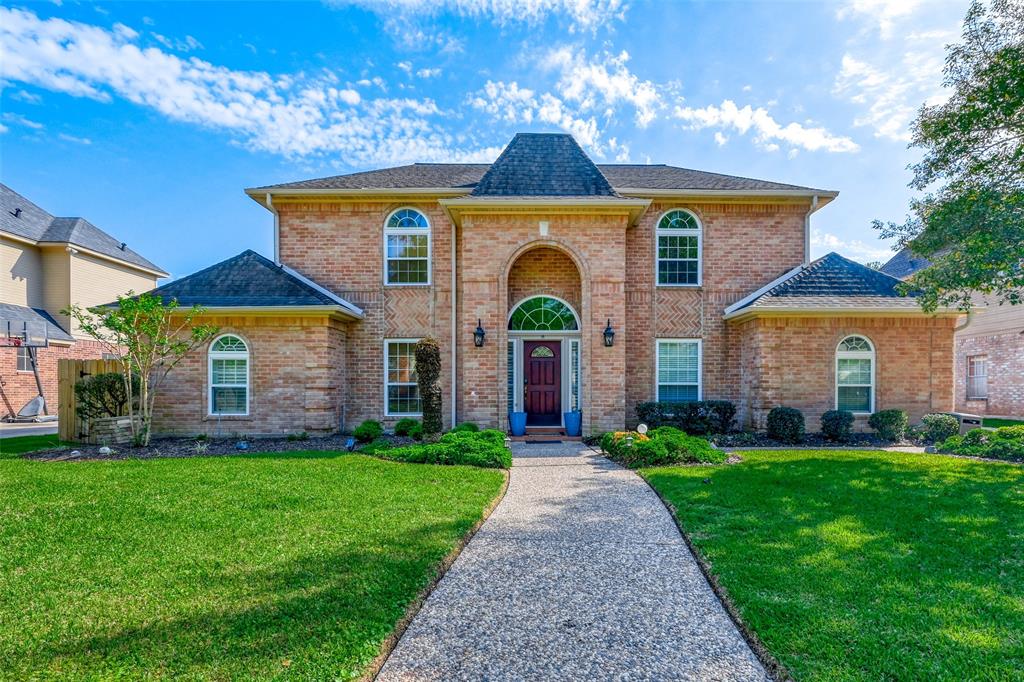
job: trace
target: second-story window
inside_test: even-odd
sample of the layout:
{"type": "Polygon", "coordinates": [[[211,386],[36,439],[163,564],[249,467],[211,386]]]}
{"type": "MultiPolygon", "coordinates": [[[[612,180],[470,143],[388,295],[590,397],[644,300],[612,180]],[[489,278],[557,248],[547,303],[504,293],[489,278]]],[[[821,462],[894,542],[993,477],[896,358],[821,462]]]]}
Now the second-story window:
{"type": "Polygon", "coordinates": [[[701,225],[696,215],[685,209],[673,209],[663,214],[656,227],[657,269],[657,284],[661,286],[696,286],[701,284],[702,269],[701,260],[701,225]]]}
{"type": "Polygon", "coordinates": [[[385,285],[426,285],[430,283],[430,262],[431,238],[429,222],[424,214],[413,208],[402,208],[392,212],[385,221],[384,236],[385,285]]]}

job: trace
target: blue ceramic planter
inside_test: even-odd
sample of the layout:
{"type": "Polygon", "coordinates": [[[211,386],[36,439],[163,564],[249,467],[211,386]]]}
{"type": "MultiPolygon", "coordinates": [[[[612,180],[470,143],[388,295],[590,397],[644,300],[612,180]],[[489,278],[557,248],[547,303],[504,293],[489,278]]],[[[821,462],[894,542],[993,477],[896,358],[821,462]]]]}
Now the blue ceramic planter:
{"type": "Polygon", "coordinates": [[[581,433],[582,413],[579,411],[571,411],[563,413],[566,435],[572,437],[578,437],[581,433]]]}
{"type": "Polygon", "coordinates": [[[525,412],[509,412],[509,425],[512,436],[524,436],[526,432],[526,420],[527,416],[525,412]]]}

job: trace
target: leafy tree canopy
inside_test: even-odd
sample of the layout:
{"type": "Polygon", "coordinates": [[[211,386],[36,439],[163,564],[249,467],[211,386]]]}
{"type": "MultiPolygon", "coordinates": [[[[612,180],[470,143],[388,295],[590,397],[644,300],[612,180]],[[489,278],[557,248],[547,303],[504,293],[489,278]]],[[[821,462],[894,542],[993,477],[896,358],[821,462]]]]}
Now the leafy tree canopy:
{"type": "Polygon", "coordinates": [[[911,215],[905,224],[874,222],[882,238],[897,238],[897,248],[909,246],[914,254],[928,258],[933,265],[912,275],[905,288],[920,291],[922,308],[931,311],[940,306],[970,308],[972,292],[979,292],[1000,303],[1024,304],[1024,0],[993,0],[989,7],[975,0],[966,14],[961,43],[948,46],[943,82],[951,96],[945,103],[922,107],[913,127],[912,146],[924,149],[924,159],[911,167],[915,175],[910,186],[926,194],[910,203],[911,215]]]}

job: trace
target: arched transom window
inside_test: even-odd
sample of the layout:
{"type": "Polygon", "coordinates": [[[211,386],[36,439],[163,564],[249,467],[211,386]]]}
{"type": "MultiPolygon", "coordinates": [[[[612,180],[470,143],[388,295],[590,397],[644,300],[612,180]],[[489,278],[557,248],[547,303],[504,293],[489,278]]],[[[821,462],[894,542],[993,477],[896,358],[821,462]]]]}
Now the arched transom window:
{"type": "Polygon", "coordinates": [[[431,240],[430,225],[425,215],[414,208],[402,208],[392,212],[386,220],[384,231],[385,285],[426,285],[430,283],[431,271],[430,264],[431,240]]]}
{"type": "Polygon", "coordinates": [[[862,336],[848,336],[839,343],[836,353],[836,409],[859,413],[870,413],[874,411],[875,379],[875,351],[870,341],[862,336]]]}
{"type": "Polygon", "coordinates": [[[211,345],[209,352],[209,414],[222,416],[229,415],[239,416],[249,414],[249,349],[242,339],[234,335],[225,335],[217,338],[211,345]]]}
{"type": "Polygon", "coordinates": [[[543,296],[536,296],[521,302],[513,311],[509,319],[508,329],[512,331],[575,331],[579,330],[579,324],[575,313],[572,308],[562,301],[553,297],[543,296]]]}
{"type": "Polygon", "coordinates": [[[658,222],[656,230],[657,256],[657,284],[664,286],[696,286],[701,284],[702,273],[701,254],[701,225],[696,215],[685,209],[673,209],[662,215],[658,222]]]}

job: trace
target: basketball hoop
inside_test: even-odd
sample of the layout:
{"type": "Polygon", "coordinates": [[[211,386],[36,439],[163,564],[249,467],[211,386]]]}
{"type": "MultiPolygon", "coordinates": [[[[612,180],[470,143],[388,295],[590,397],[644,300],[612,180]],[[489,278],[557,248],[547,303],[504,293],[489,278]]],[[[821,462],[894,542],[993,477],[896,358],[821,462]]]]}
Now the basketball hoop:
{"type": "Polygon", "coordinates": [[[48,348],[48,336],[46,323],[42,321],[13,320],[0,318],[0,347],[31,348],[48,348]]]}

